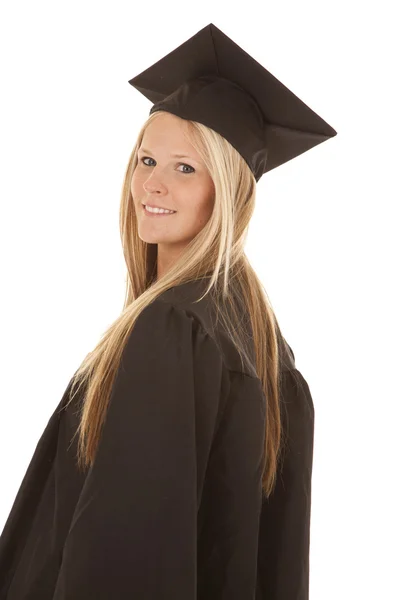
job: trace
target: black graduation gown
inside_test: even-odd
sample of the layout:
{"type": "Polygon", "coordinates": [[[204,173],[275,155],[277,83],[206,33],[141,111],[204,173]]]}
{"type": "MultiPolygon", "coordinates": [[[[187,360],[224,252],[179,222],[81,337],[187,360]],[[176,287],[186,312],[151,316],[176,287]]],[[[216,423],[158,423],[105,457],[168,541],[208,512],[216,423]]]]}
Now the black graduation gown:
{"type": "Polygon", "coordinates": [[[212,311],[208,296],[198,304],[190,303],[205,282],[193,282],[170,289],[142,312],[126,345],[113,387],[106,418],[94,464],[85,474],[76,468],[77,435],[71,443],[78,424],[76,411],[79,394],[66,410],[61,410],[68,398],[71,380],[38,442],[0,538],[0,600],[276,600],[307,600],[309,573],[309,540],[314,414],[313,403],[307,383],[296,368],[290,347],[282,339],[284,418],[289,434],[284,470],[270,499],[261,499],[262,458],[265,430],[265,403],[261,384],[252,368],[243,369],[234,346],[220,330],[213,336],[210,327],[212,311]]]}

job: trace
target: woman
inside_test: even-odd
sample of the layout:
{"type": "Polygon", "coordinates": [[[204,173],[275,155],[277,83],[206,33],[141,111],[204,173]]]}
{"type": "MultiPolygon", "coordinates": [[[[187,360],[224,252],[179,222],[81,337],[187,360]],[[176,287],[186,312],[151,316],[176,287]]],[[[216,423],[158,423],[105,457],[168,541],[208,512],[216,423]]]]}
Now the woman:
{"type": "MultiPolygon", "coordinates": [[[[198,97],[198,81],[194,95],[174,96],[171,104],[154,105],[138,136],[126,170],[120,209],[121,234],[127,269],[127,292],[123,311],[75,373],[41,437],[0,538],[0,599],[15,600],[108,600],[121,598],[192,600],[308,599],[309,539],[314,409],[309,387],[295,365],[293,353],[283,337],[266,294],[243,249],[255,203],[256,181],[269,168],[254,145],[240,146],[241,152],[200,115],[198,120],[177,115],[178,109],[198,97]]],[[[220,32],[211,24],[205,31],[220,32]]],[[[243,110],[239,100],[232,110],[243,110]]]]}

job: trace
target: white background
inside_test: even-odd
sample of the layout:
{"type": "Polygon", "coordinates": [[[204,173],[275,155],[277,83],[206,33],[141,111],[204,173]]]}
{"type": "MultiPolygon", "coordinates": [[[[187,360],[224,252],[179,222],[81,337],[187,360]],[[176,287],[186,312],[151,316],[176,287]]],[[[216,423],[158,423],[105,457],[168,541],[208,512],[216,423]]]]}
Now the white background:
{"type": "Polygon", "coordinates": [[[308,381],[315,405],[315,430],[310,565],[310,600],[399,599],[399,469],[398,465],[399,367],[398,219],[399,187],[399,46],[395,2],[321,2],[316,0],[238,3],[227,2],[76,2],[36,2],[2,2],[0,16],[0,124],[1,362],[0,449],[1,465],[0,528],[4,525],[34,449],[74,370],[121,311],[124,297],[125,270],[119,236],[118,213],[123,174],[137,134],[152,104],[127,82],[211,22],[249,53],[338,131],[338,135],[268,174],[259,181],[257,204],[248,239],[247,252],[268,293],[285,336],[294,351],[297,366],[308,381]]]}

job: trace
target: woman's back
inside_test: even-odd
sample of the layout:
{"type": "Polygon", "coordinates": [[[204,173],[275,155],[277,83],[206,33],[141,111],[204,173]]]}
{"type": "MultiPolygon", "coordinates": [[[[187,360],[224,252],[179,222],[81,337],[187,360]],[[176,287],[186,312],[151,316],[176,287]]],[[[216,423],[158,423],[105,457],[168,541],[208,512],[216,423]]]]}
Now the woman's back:
{"type": "Polygon", "coordinates": [[[310,392],[285,341],[281,338],[284,422],[290,436],[282,476],[269,500],[263,500],[261,485],[265,436],[265,399],[260,381],[250,369],[243,368],[235,347],[218,327],[212,332],[215,315],[209,296],[194,304],[205,281],[172,287],[142,312],[125,348],[115,380],[95,462],[85,475],[77,469],[75,462],[79,396],[64,410],[59,411],[68,398],[70,381],[37,446],[0,540],[0,598],[6,600],[79,600],[133,597],[140,598],[231,600],[294,599],[308,598],[308,560],[312,451],[314,412],[310,392]]]}

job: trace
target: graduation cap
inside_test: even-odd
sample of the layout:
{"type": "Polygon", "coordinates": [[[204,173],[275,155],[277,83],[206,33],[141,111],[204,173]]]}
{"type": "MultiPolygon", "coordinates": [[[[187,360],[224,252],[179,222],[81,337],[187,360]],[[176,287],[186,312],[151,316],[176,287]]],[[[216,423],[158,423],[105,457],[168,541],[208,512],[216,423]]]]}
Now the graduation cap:
{"type": "Polygon", "coordinates": [[[150,113],[161,110],[169,112],[182,118],[199,122],[211,128],[226,138],[245,160],[258,181],[262,175],[332,137],[337,133],[332,127],[312,110],[259,63],[214,25],[210,23],[157,62],[128,82],[153,103],[150,113]]]}

